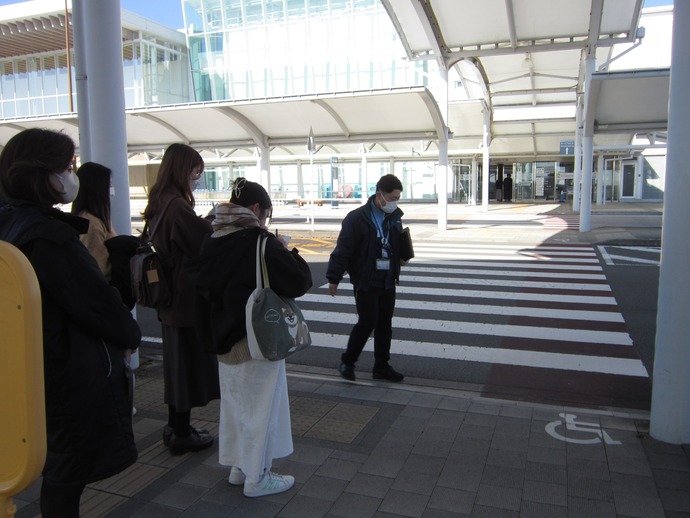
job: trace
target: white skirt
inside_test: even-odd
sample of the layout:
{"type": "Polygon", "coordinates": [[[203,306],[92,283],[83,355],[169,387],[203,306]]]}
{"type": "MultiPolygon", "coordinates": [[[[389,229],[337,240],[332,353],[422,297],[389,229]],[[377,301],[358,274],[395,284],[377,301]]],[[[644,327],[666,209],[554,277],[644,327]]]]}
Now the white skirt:
{"type": "Polygon", "coordinates": [[[219,430],[219,464],[227,466],[234,466],[242,469],[248,481],[257,482],[266,470],[270,470],[273,459],[285,457],[293,452],[289,403],[286,378],[285,361],[267,361],[252,360],[235,365],[231,365],[218,361],[221,395],[219,430]]]}

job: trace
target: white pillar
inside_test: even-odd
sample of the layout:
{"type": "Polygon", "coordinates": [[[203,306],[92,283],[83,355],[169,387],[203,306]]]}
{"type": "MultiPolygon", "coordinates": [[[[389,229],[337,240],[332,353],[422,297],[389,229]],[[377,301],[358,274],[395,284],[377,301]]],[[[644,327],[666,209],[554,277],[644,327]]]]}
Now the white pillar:
{"type": "Polygon", "coordinates": [[[83,34],[75,38],[75,45],[83,44],[85,48],[75,49],[75,53],[84,58],[85,69],[79,71],[80,81],[86,84],[80,88],[81,96],[86,96],[79,101],[78,107],[86,106],[87,113],[78,114],[81,126],[83,115],[88,138],[90,160],[103,164],[112,170],[112,179],[115,195],[111,203],[112,224],[117,234],[131,234],[131,227],[128,164],[126,130],[120,4],[119,0],[105,0],[94,2],[79,0],[75,14],[80,18],[75,25],[75,30],[81,29],[83,34]]]}
{"type": "Polygon", "coordinates": [[[259,147],[259,159],[257,165],[260,173],[259,178],[260,178],[260,182],[265,188],[270,195],[272,188],[271,184],[270,165],[270,151],[268,147],[259,147]]]}
{"type": "Polygon", "coordinates": [[[367,203],[368,199],[368,163],[365,149],[363,144],[360,149],[361,153],[361,163],[362,185],[362,191],[361,204],[363,205],[367,203]]]}
{"type": "MultiPolygon", "coordinates": [[[[438,230],[447,230],[448,182],[448,140],[446,135],[439,138],[439,160],[437,172],[438,213],[438,230]]],[[[447,127],[443,129],[447,134],[447,127]]]]}
{"type": "Polygon", "coordinates": [[[85,15],[83,11],[83,4],[84,0],[73,0],[72,5],[72,22],[74,46],[74,57],[75,79],[77,99],[77,108],[79,131],[79,155],[81,163],[91,161],[91,154],[88,107],[87,77],[86,72],[87,68],[86,53],[85,15]]]}
{"type": "Polygon", "coordinates": [[[582,126],[583,108],[581,99],[578,98],[576,113],[576,131],[574,153],[574,170],[573,193],[573,203],[572,207],[574,212],[580,212],[580,185],[582,173],[582,126]]]}
{"type": "Polygon", "coordinates": [[[478,163],[475,156],[474,158],[473,156],[471,165],[470,196],[470,205],[476,205],[477,201],[478,174],[478,163]]]}
{"type": "Polygon", "coordinates": [[[297,160],[296,164],[297,168],[297,198],[304,198],[305,194],[304,189],[304,180],[302,162],[301,160],[297,160]]]}
{"type": "Polygon", "coordinates": [[[690,23],[690,1],[676,1],[674,7],[667,150],[662,237],[662,247],[659,286],[650,430],[654,439],[675,444],[690,444],[690,348],[687,343],[690,332],[690,319],[687,314],[690,303],[690,278],[687,274],[687,263],[690,256],[690,242],[687,231],[687,223],[690,219],[690,205],[687,201],[690,196],[690,165],[687,159],[687,145],[690,140],[690,101],[687,96],[687,86],[690,82],[690,62],[687,58],[690,47],[690,32],[686,30],[690,23]]]}
{"type": "MultiPolygon", "coordinates": [[[[591,209],[592,187],[593,142],[593,125],[591,121],[585,120],[583,124],[584,129],[582,140],[582,172],[580,194],[580,232],[589,232],[591,229],[591,209]]],[[[590,112],[589,108],[590,96],[591,78],[595,68],[595,56],[588,56],[585,62],[585,113],[590,112]]]]}
{"type": "Polygon", "coordinates": [[[597,205],[600,205],[604,203],[603,199],[605,190],[604,187],[604,179],[605,175],[604,166],[604,155],[599,153],[597,164],[597,173],[596,177],[597,181],[597,205]]]}
{"type": "Polygon", "coordinates": [[[483,135],[482,143],[483,147],[483,156],[482,191],[482,209],[484,212],[488,212],[489,202],[489,190],[490,174],[489,170],[490,166],[490,115],[488,107],[484,106],[483,135]]]}

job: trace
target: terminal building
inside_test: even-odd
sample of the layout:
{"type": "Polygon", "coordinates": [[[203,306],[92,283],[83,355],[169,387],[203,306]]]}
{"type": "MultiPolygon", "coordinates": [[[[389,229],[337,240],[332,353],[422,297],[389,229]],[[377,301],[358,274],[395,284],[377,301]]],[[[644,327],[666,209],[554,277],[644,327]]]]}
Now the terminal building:
{"type": "MultiPolygon", "coordinates": [[[[246,176],[267,185],[275,199],[294,200],[309,198],[359,201],[370,194],[380,175],[394,172],[404,183],[403,198],[415,201],[438,201],[444,185],[447,203],[485,204],[494,197],[495,178],[513,175],[514,201],[568,200],[577,195],[579,140],[588,122],[593,129],[591,202],[663,201],[672,7],[641,9],[641,0],[607,2],[593,32],[589,1],[570,5],[568,16],[551,11],[539,14],[496,7],[473,8],[474,3],[438,2],[451,10],[464,6],[462,12],[436,13],[444,34],[451,34],[450,19],[468,41],[446,42],[431,54],[416,43],[407,29],[412,16],[388,0],[181,0],[185,28],[169,28],[125,10],[121,11],[122,45],[130,186],[132,196],[144,196],[167,144],[185,142],[202,152],[207,165],[199,198],[226,198],[228,186],[237,176],[246,176]],[[593,107],[583,107],[587,66],[599,97],[593,107]]],[[[39,126],[65,130],[79,143],[77,104],[78,76],[74,56],[71,0],[36,0],[0,7],[0,145],[26,127],[39,126]]]]}

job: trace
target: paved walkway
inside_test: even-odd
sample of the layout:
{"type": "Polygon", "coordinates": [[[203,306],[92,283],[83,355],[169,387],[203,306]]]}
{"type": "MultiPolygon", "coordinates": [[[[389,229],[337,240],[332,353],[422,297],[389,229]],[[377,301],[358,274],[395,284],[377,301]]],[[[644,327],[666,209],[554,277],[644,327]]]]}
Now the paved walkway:
{"type": "MultiPolygon", "coordinates": [[[[217,444],[207,451],[172,458],[160,441],[167,414],[163,401],[162,364],[151,357],[137,371],[135,431],[140,454],[138,462],[122,474],[87,488],[82,501],[82,517],[352,517],[562,517],[690,517],[690,446],[667,445],[648,437],[649,414],[612,408],[570,408],[484,398],[467,387],[421,379],[406,379],[402,385],[376,381],[361,373],[356,383],[345,382],[332,371],[289,364],[288,377],[295,452],[274,464],[275,471],[293,474],[298,482],[290,492],[257,499],[244,498],[241,488],[227,484],[228,470],[217,463],[217,444]]],[[[660,239],[659,207],[643,204],[639,211],[628,205],[624,213],[593,214],[593,229],[586,242],[660,239]],[[615,230],[622,215],[627,219],[622,231],[615,230]]],[[[491,209],[536,214],[508,235],[516,239],[527,236],[533,239],[583,239],[581,232],[529,227],[539,216],[539,209],[515,206],[508,209],[491,209]]],[[[476,232],[476,238],[491,239],[491,227],[483,227],[486,213],[454,214],[449,220],[463,219],[442,235],[476,232]]],[[[15,498],[20,518],[38,516],[39,481],[15,498]]],[[[218,407],[217,402],[192,412],[193,422],[217,435],[218,407]]],[[[417,236],[436,235],[434,224],[415,222],[417,236]]],[[[312,233],[307,223],[279,224],[287,231],[312,233]]],[[[410,216],[419,212],[403,207],[410,216]]]]}

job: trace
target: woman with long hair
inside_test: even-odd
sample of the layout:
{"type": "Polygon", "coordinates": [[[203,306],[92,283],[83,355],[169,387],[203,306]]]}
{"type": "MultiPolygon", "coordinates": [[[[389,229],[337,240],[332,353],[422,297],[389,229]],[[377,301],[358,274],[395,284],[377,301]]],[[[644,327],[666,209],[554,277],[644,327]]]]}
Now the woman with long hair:
{"type": "Polygon", "coordinates": [[[105,244],[107,240],[115,236],[111,222],[111,207],[110,200],[111,178],[111,170],[105,166],[92,162],[88,162],[81,165],[77,172],[80,184],[79,192],[71,207],[71,213],[89,220],[89,228],[86,234],[79,237],[94,257],[105,276],[110,281],[111,267],[108,250],[105,244]]]}
{"type": "Polygon", "coordinates": [[[26,255],[33,267],[41,290],[47,447],[40,498],[41,513],[44,518],[78,518],[80,497],[86,485],[115,475],[134,463],[137,457],[132,427],[132,395],[131,374],[125,363],[125,350],[138,348],[141,337],[139,327],[115,291],[108,284],[94,259],[79,240],[79,235],[86,231],[88,221],[57,209],[54,205],[72,203],[80,187],[79,178],[72,172],[75,144],[66,134],[37,128],[23,131],[8,140],[0,155],[0,187],[7,204],[0,207],[0,239],[10,242],[26,255]]]}
{"type": "Polygon", "coordinates": [[[171,144],[164,153],[155,183],[150,190],[148,204],[144,212],[147,235],[152,236],[152,242],[159,255],[168,266],[169,283],[174,287],[172,302],[169,307],[158,309],[158,317],[162,325],[164,376],[164,396],[168,409],[168,421],[163,434],[163,441],[173,455],[202,450],[211,446],[214,438],[204,430],[199,430],[190,426],[191,408],[204,406],[211,401],[220,397],[219,390],[217,361],[215,355],[206,352],[203,344],[199,343],[194,327],[194,291],[184,267],[185,262],[198,255],[204,237],[211,233],[211,223],[194,212],[195,201],[193,193],[204,171],[204,162],[200,154],[189,146],[182,144],[171,144]]]}

